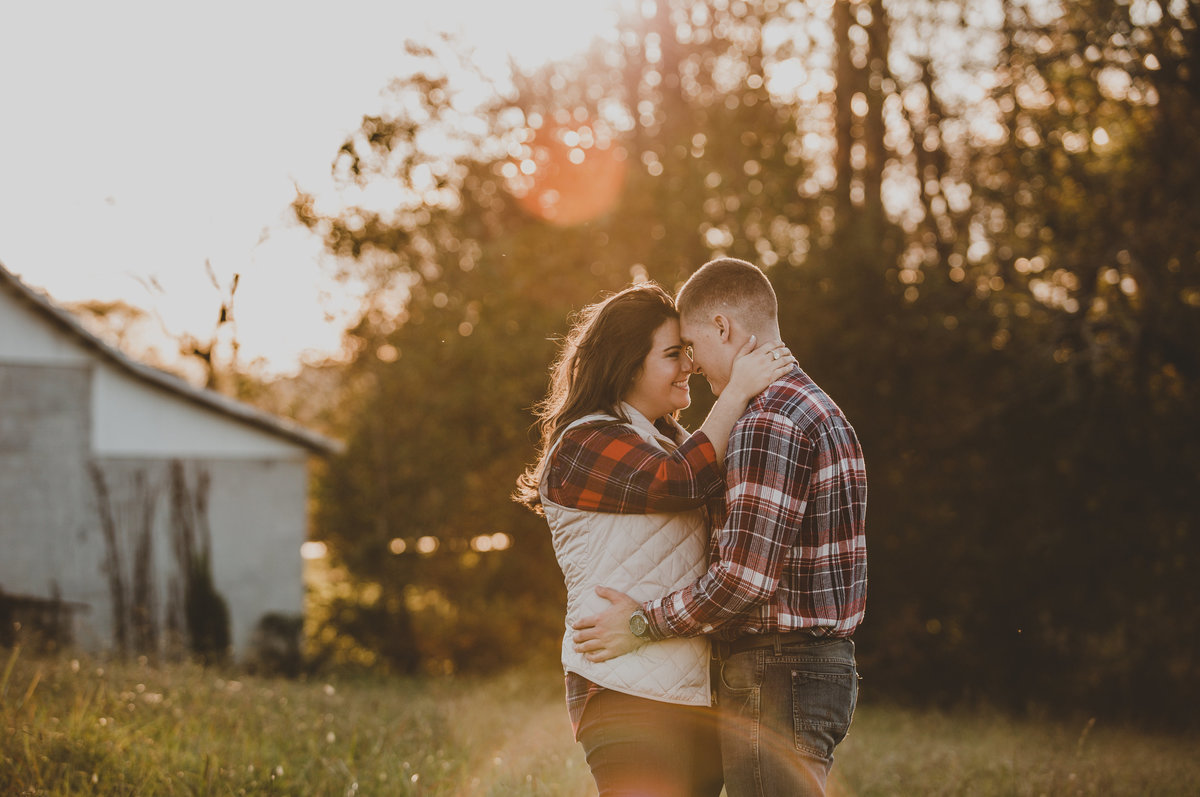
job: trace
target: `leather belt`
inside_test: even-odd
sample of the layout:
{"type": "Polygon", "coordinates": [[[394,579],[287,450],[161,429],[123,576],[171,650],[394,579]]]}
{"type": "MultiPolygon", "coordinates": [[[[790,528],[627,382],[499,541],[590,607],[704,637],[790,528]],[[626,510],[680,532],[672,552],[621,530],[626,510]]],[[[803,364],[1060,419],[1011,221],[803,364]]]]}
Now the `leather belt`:
{"type": "Polygon", "coordinates": [[[812,644],[834,638],[834,629],[827,627],[818,627],[789,632],[766,634],[748,634],[729,641],[714,640],[712,644],[714,655],[723,659],[733,655],[751,650],[766,648],[780,648],[790,645],[803,645],[812,644]]]}

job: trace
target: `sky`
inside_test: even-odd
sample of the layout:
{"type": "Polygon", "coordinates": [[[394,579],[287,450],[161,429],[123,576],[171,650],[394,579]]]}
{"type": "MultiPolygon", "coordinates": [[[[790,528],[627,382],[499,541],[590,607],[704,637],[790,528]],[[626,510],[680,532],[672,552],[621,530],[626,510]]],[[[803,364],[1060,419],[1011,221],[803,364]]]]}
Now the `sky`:
{"type": "Polygon", "coordinates": [[[383,108],[381,92],[402,66],[403,41],[446,30],[460,33],[498,70],[510,55],[526,66],[570,55],[611,22],[612,5],[602,0],[321,0],[210,0],[206,2],[48,1],[0,3],[0,264],[59,303],[122,300],[158,317],[169,334],[211,335],[222,296],[206,272],[206,260],[226,291],[234,273],[240,274],[235,305],[242,359],[263,358],[270,374],[293,373],[305,359],[317,360],[340,351],[340,336],[356,306],[356,298],[332,280],[332,268],[317,239],[291,219],[289,206],[297,187],[318,192],[330,189],[329,168],[337,149],[365,115],[383,108]]]}

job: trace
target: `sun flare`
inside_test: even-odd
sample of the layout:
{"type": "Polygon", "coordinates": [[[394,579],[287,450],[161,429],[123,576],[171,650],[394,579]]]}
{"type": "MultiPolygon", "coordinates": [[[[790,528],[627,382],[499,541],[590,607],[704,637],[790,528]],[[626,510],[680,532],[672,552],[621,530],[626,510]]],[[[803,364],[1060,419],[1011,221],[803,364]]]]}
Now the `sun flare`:
{"type": "MultiPolygon", "coordinates": [[[[405,67],[403,42],[448,34],[469,48],[487,74],[501,80],[511,64],[526,71],[583,52],[594,38],[612,35],[622,0],[580,3],[557,0],[470,0],[420,4],[382,0],[352,0],[328,12],[300,5],[246,4],[223,0],[187,9],[116,0],[102,8],[78,3],[67,20],[50,4],[19,4],[0,13],[0,28],[24,31],[0,49],[0,73],[24,77],[0,83],[0,105],[11,120],[0,157],[0,230],[2,263],[62,303],[119,299],[150,312],[172,334],[206,335],[219,300],[204,270],[208,260],[223,286],[238,272],[239,345],[246,362],[262,357],[272,372],[292,373],[307,356],[340,356],[341,336],[358,303],[323,272],[321,243],[295,225],[287,211],[297,186],[320,187],[329,176],[329,156],[366,114],[379,113],[380,93],[405,67]],[[87,119],[86,136],[79,136],[80,119],[87,119]]],[[[542,217],[567,220],[591,214],[599,198],[575,199],[567,175],[590,175],[603,159],[603,149],[571,148],[563,153],[567,169],[533,196],[542,217]]]]}

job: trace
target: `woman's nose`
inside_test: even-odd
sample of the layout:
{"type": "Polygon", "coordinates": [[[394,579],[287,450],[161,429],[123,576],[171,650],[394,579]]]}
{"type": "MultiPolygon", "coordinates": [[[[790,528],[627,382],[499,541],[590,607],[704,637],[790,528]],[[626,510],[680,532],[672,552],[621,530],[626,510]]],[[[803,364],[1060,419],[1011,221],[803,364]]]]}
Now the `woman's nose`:
{"type": "Polygon", "coordinates": [[[685,353],[681,357],[681,369],[686,374],[691,374],[694,370],[694,364],[692,358],[685,353]]]}

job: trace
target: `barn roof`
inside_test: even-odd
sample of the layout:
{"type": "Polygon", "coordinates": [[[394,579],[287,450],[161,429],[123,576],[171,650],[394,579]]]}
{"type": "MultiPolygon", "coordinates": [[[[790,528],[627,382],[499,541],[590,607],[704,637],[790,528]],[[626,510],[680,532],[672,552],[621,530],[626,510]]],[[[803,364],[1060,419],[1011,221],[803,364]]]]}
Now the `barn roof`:
{"type": "Polygon", "coordinates": [[[27,285],[0,263],[0,285],[31,305],[46,318],[100,356],[135,378],[193,403],[302,446],[317,454],[327,455],[340,452],[343,447],[342,443],[307,429],[288,419],[276,416],[211,390],[194,387],[179,377],[134,360],[87,330],[74,315],[55,304],[49,297],[27,285]]]}

